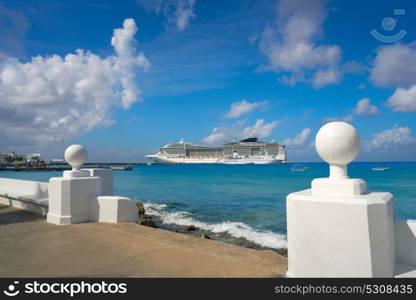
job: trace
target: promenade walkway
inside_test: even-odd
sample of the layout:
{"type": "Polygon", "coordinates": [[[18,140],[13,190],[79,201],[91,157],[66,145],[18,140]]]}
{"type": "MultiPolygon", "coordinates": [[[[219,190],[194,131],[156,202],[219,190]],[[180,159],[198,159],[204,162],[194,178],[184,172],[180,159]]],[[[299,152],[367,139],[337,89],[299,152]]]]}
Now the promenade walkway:
{"type": "Polygon", "coordinates": [[[88,223],[63,226],[48,224],[43,216],[6,206],[0,204],[0,277],[279,277],[284,276],[287,268],[287,259],[272,251],[249,249],[183,234],[175,233],[134,224],[122,224],[88,223]]]}

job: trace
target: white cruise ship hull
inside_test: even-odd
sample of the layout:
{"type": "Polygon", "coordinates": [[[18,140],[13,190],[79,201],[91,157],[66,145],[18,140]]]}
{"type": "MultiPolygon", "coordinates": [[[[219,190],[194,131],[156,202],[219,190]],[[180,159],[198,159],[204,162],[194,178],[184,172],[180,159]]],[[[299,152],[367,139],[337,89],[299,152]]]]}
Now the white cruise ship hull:
{"type": "Polygon", "coordinates": [[[154,155],[148,155],[145,157],[152,159],[154,162],[159,163],[163,163],[184,164],[213,164],[217,163],[221,159],[219,158],[188,158],[174,157],[154,155]]]}
{"type": "Polygon", "coordinates": [[[280,163],[283,161],[273,157],[274,158],[267,157],[261,158],[263,157],[249,157],[247,158],[235,158],[223,159],[218,163],[227,164],[273,164],[280,163]]]}
{"type": "Polygon", "coordinates": [[[147,155],[146,157],[157,163],[184,164],[237,164],[241,165],[246,164],[273,164],[285,162],[286,158],[285,146],[277,144],[275,141],[267,142],[260,142],[255,136],[238,141],[227,142],[222,146],[206,146],[188,143],[184,142],[182,138],[178,143],[171,143],[161,147],[157,153],[152,155],[147,155]]]}
{"type": "Polygon", "coordinates": [[[211,157],[176,157],[160,155],[147,155],[146,157],[152,160],[157,163],[183,164],[236,164],[240,165],[249,164],[271,164],[282,163],[284,159],[280,159],[276,157],[261,157],[233,158],[211,157]]]}

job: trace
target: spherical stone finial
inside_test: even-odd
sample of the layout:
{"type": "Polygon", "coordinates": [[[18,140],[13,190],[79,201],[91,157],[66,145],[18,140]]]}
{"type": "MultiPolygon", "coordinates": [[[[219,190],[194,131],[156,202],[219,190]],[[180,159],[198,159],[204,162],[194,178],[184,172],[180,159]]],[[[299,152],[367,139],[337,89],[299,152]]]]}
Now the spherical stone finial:
{"type": "Polygon", "coordinates": [[[358,133],[354,127],[348,123],[344,122],[330,122],[321,127],[316,136],[315,142],[315,146],[318,153],[323,160],[330,164],[330,177],[347,177],[346,165],[356,158],[360,151],[360,138],[358,133]]]}
{"type": "Polygon", "coordinates": [[[86,162],[88,158],[88,154],[86,149],[81,145],[77,144],[73,144],[66,149],[64,155],[65,160],[76,170],[80,168],[80,166],[86,162]]]}

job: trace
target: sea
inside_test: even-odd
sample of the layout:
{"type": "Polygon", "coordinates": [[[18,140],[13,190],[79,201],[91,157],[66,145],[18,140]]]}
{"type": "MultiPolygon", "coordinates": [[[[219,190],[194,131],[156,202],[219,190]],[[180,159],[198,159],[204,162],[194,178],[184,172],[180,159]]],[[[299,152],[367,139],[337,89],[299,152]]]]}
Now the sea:
{"type": "MultiPolygon", "coordinates": [[[[308,172],[291,172],[292,164],[256,165],[167,165],[162,164],[146,165],[135,165],[132,171],[114,171],[114,195],[126,196],[144,203],[147,214],[154,216],[162,226],[167,229],[188,227],[193,224],[198,233],[204,232],[218,240],[255,248],[286,249],[286,196],[290,193],[310,188],[311,179],[328,176],[328,165],[324,163],[305,163],[302,165],[309,168],[308,172]]],[[[395,214],[397,218],[416,219],[416,162],[369,163],[356,162],[349,165],[349,175],[353,178],[361,178],[367,181],[370,190],[386,191],[395,194],[395,214]],[[388,171],[372,171],[373,167],[389,167],[388,171]]],[[[0,177],[14,178],[47,182],[52,177],[61,176],[62,172],[54,171],[21,172],[1,171],[0,177]]]]}

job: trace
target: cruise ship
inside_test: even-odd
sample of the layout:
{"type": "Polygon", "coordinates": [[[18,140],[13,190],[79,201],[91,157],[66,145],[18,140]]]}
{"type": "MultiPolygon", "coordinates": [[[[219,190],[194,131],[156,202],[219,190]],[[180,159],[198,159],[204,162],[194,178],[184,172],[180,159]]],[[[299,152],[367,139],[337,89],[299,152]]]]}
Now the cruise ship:
{"type": "Polygon", "coordinates": [[[145,156],[154,162],[161,163],[197,164],[269,164],[286,162],[286,155],[285,146],[274,142],[260,142],[256,136],[238,141],[224,143],[224,146],[206,146],[187,143],[182,139],[179,142],[165,145],[155,154],[145,156]]]}

